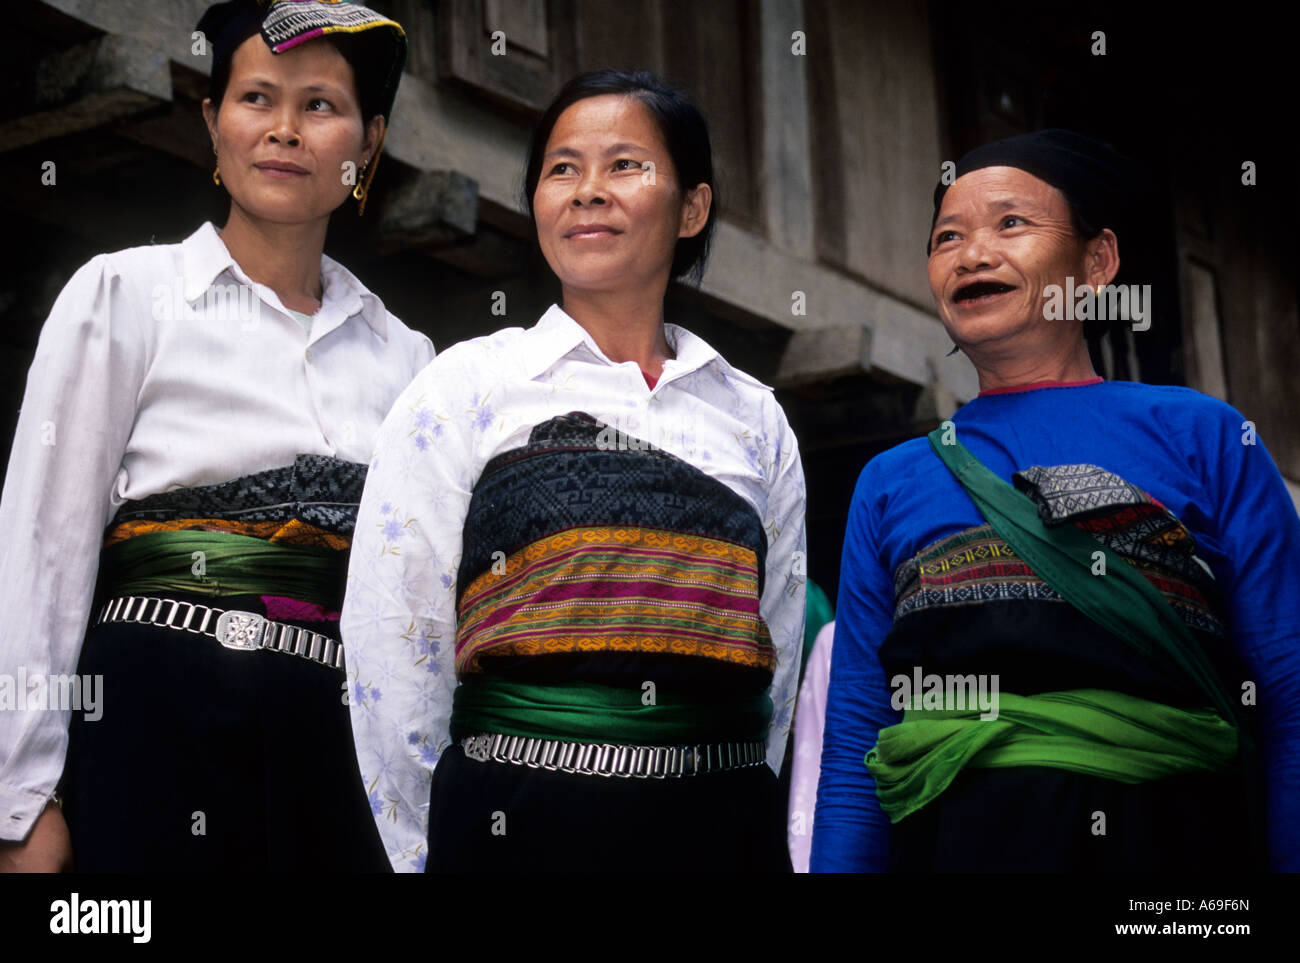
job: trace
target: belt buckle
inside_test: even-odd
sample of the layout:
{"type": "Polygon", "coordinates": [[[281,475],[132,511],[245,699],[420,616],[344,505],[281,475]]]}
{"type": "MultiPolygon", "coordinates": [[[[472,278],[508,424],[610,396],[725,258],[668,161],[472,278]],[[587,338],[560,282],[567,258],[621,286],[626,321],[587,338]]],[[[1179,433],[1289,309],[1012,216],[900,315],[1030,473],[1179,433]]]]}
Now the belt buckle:
{"type": "Polygon", "coordinates": [[[235,610],[226,610],[218,619],[215,631],[218,641],[227,648],[239,650],[254,650],[259,649],[266,620],[263,616],[250,612],[235,610]]]}
{"type": "Polygon", "coordinates": [[[490,757],[490,750],[492,739],[491,734],[482,734],[466,737],[462,743],[462,747],[467,758],[481,762],[487,762],[490,757]]]}

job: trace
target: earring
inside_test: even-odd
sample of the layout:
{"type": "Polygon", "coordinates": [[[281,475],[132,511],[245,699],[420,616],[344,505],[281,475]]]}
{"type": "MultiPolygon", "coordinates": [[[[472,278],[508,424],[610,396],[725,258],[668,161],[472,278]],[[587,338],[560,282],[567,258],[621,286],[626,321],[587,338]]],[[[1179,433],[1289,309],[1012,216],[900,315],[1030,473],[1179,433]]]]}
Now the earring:
{"type": "Polygon", "coordinates": [[[366,194],[366,176],[369,165],[369,157],[363,157],[354,190],[351,192],[351,196],[363,207],[366,194]]]}
{"type": "Polygon", "coordinates": [[[213,181],[216,186],[221,186],[222,182],[220,177],[219,164],[214,170],[212,176],[213,181]]]}
{"type": "Polygon", "coordinates": [[[381,133],[373,155],[363,160],[364,165],[352,194],[357,203],[357,211],[359,216],[364,214],[364,210],[368,197],[369,188],[375,175],[382,152],[384,134],[381,133]]]}

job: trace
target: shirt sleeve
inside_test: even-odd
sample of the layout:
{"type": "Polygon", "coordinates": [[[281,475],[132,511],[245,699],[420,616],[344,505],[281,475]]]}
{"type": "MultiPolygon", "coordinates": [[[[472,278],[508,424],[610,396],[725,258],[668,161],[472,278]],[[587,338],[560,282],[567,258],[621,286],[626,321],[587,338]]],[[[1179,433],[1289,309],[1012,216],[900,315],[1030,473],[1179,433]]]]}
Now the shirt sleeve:
{"type": "MultiPolygon", "coordinates": [[[[88,619],[111,495],[133,425],[144,372],[146,350],[137,318],[148,306],[123,304],[122,283],[106,256],[98,256],[79,269],[59,295],[43,328],[29,373],[0,501],[0,529],[7,541],[0,562],[0,671],[35,695],[31,682],[41,676],[46,697],[28,704],[27,693],[10,689],[11,706],[0,688],[0,708],[7,709],[0,731],[0,840],[24,840],[61,777],[67,745],[70,709],[44,704],[50,692],[67,688],[48,684],[52,677],[75,674],[88,619]]],[[[104,708],[83,700],[81,710],[91,716],[104,708]]]]}
{"type": "Polygon", "coordinates": [[[794,726],[794,757],[792,762],[787,834],[793,869],[797,873],[808,873],[815,799],[819,777],[827,690],[829,678],[834,626],[833,621],[823,626],[816,637],[799,691],[794,726]]]}
{"type": "MultiPolygon", "coordinates": [[[[1256,685],[1255,704],[1259,722],[1260,750],[1267,781],[1269,857],[1274,871],[1300,872],[1300,580],[1293,565],[1300,556],[1300,520],[1278,469],[1254,429],[1242,414],[1224,405],[1216,450],[1205,462],[1215,475],[1206,486],[1214,504],[1208,508],[1218,552],[1224,560],[1215,568],[1227,611],[1230,635],[1256,685]]],[[[1239,696],[1250,712],[1244,693],[1228,693],[1239,696]]]]}
{"type": "Polygon", "coordinates": [[[414,332],[418,342],[418,349],[415,370],[417,373],[430,363],[436,355],[436,353],[433,343],[429,337],[421,332],[414,332]]]}
{"type": "Polygon", "coordinates": [[[805,482],[796,437],[778,406],[777,424],[770,436],[780,439],[772,450],[773,481],[768,492],[765,523],[769,542],[760,612],[768,628],[776,650],[777,664],[769,691],[773,707],[773,717],[767,740],[767,761],[779,776],[793,713],[802,653],[806,598],[805,482]]]}
{"type": "Polygon", "coordinates": [[[360,771],[391,863],[397,872],[422,872],[427,858],[428,807],[433,768],[449,742],[449,721],[455,684],[455,589],[463,529],[473,486],[471,445],[462,429],[466,404],[457,404],[439,387],[472,380],[441,364],[425,370],[398,398],[378,433],[354,532],[341,626],[348,677],[349,707],[360,771]]]}
{"type": "Polygon", "coordinates": [[[422,332],[406,324],[390,312],[387,313],[389,331],[400,330],[404,339],[402,343],[407,347],[411,376],[410,381],[431,362],[437,353],[430,338],[422,332]]]}
{"type": "Polygon", "coordinates": [[[871,462],[861,474],[851,504],[843,550],[818,790],[814,822],[810,868],[812,872],[848,872],[883,871],[887,865],[890,825],[878,803],[874,781],[865,767],[864,756],[876,741],[879,730],[898,721],[899,715],[890,707],[889,690],[879,655],[880,644],[892,626],[893,604],[892,575],[879,553],[877,536],[879,492],[875,478],[877,462],[871,462]]]}

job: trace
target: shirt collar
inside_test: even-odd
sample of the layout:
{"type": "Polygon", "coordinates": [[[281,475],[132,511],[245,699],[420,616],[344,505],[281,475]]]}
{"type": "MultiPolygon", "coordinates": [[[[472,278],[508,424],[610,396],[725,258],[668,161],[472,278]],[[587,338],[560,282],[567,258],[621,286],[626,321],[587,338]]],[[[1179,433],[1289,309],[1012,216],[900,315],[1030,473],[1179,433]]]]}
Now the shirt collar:
{"type": "Polygon", "coordinates": [[[1103,383],[1104,379],[1101,375],[1093,378],[1070,382],[1049,380],[1018,385],[980,390],[978,397],[983,397],[1016,393],[1021,393],[1053,388],[1066,388],[1092,386],[1103,383]]]}
{"type": "MultiPolygon", "coordinates": [[[[201,297],[227,269],[238,282],[254,285],[229,252],[213,224],[206,221],[202,226],[181,244],[184,274],[184,293],[186,300],[192,302],[201,297]]],[[[321,310],[325,311],[327,305],[336,306],[345,319],[359,313],[381,339],[387,341],[387,312],[379,298],[367,290],[355,276],[340,264],[327,256],[322,255],[321,270],[323,289],[321,310]]]]}
{"type": "MultiPolygon", "coordinates": [[[[609,365],[617,364],[605,355],[587,330],[557,305],[553,304],[530,331],[533,336],[527,341],[526,355],[523,360],[524,372],[528,378],[536,378],[580,345],[584,345],[595,358],[609,365]]],[[[665,363],[664,377],[675,377],[701,369],[711,364],[728,377],[768,390],[768,386],[730,364],[706,341],[684,328],[673,324],[665,324],[665,336],[677,357],[665,363]]]]}

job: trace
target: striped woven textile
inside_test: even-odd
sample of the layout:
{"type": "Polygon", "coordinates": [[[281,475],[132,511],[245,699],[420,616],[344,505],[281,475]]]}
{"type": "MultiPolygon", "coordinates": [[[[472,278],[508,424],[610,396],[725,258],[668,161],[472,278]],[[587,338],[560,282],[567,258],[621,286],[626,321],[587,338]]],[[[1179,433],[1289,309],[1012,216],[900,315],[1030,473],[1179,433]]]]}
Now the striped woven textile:
{"type": "Polygon", "coordinates": [[[575,528],[535,541],[510,556],[472,582],[461,599],[457,654],[458,673],[477,671],[481,653],[521,655],[581,651],[638,651],[698,656],[774,669],[774,652],[758,611],[756,555],[752,550],[723,541],[647,528],[575,528]]]}
{"type": "Polygon", "coordinates": [[[484,655],[541,656],[554,653],[639,652],[696,657],[772,671],[776,654],[759,609],[767,540],[756,511],[736,493],[684,461],[652,447],[600,445],[598,437],[606,425],[577,412],[536,427],[526,445],[489,461],[475,489],[467,517],[458,586],[457,674],[479,672],[484,655]]]}
{"type": "MultiPolygon", "coordinates": [[[[1031,468],[1014,476],[1017,486],[1035,500],[1048,525],[1073,524],[1088,532],[1134,567],[1161,592],[1189,626],[1218,638],[1227,632],[1214,604],[1215,590],[1208,566],[1197,558],[1194,538],[1182,523],[1146,492],[1091,464],[1031,468]]],[[[982,525],[945,537],[926,547],[895,572],[895,619],[935,606],[959,606],[1002,601],[1065,601],[987,525],[982,525]]]]}
{"type": "Polygon", "coordinates": [[[122,522],[110,527],[104,538],[105,546],[142,535],[160,532],[195,530],[221,532],[259,538],[272,543],[306,545],[343,551],[349,548],[350,540],[347,536],[336,534],[296,519],[285,521],[242,522],[223,518],[182,518],[163,521],[143,519],[122,522]]]}

